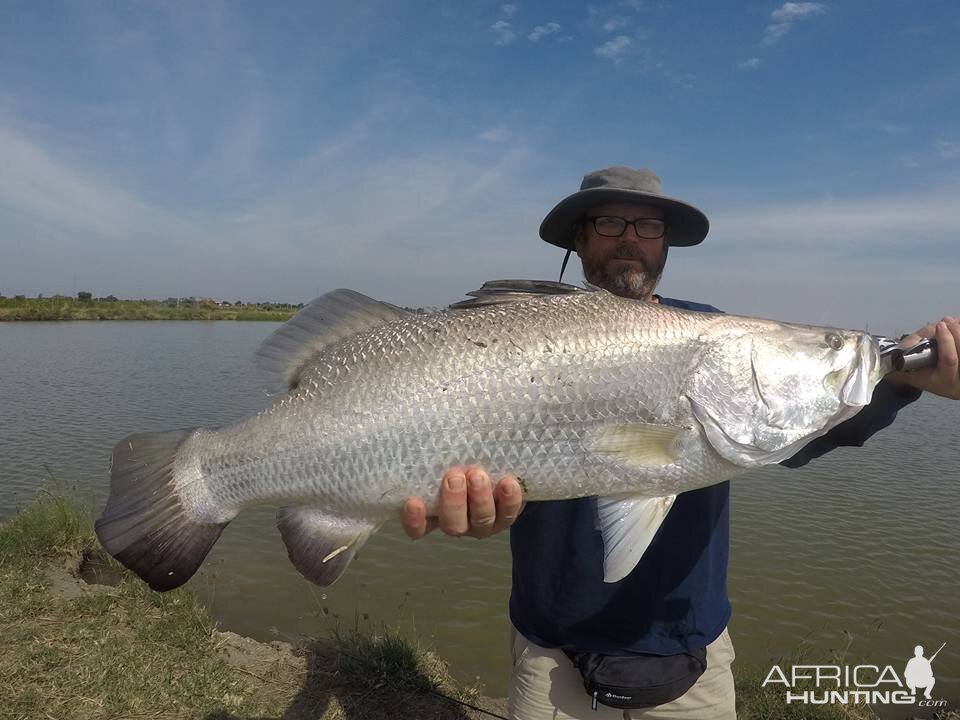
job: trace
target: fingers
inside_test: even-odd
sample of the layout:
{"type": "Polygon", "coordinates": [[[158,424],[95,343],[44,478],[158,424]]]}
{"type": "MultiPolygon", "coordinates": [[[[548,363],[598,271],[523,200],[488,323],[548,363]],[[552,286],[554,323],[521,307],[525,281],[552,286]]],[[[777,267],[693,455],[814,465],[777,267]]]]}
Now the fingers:
{"type": "Polygon", "coordinates": [[[502,477],[494,489],[488,474],[481,467],[469,466],[467,470],[469,529],[465,534],[477,538],[484,538],[507,529],[513,524],[522,509],[523,503],[523,494],[521,486],[515,477],[509,476],[502,477]]]}
{"type": "Polygon", "coordinates": [[[522,489],[517,479],[512,476],[505,476],[498,483],[494,492],[497,509],[497,516],[493,532],[499,532],[508,528],[512,525],[521,511],[524,503],[522,489]]]}
{"type": "Polygon", "coordinates": [[[938,350],[938,361],[936,371],[937,379],[942,387],[942,395],[956,399],[960,399],[960,346],[960,325],[955,318],[950,317],[943,320],[936,325],[936,335],[938,350]]]}
{"type": "Polygon", "coordinates": [[[428,528],[428,521],[426,515],[426,508],[421,498],[409,498],[404,504],[401,511],[401,520],[404,531],[411,539],[420,539],[429,532],[432,528],[428,528]]]}
{"type": "Polygon", "coordinates": [[[440,491],[438,519],[440,528],[446,535],[459,536],[466,534],[469,528],[468,511],[468,504],[465,471],[459,467],[448,469],[443,478],[440,491]]]}
{"type": "Polygon", "coordinates": [[[936,337],[939,351],[938,356],[938,366],[951,370],[956,371],[958,366],[958,343],[960,343],[960,323],[954,318],[948,317],[936,324],[936,337]]]}
{"type": "Polygon", "coordinates": [[[488,475],[481,467],[471,466],[466,469],[466,477],[468,492],[469,535],[479,538],[483,538],[493,533],[497,519],[497,507],[495,503],[492,483],[488,475]]]}
{"type": "Polygon", "coordinates": [[[921,336],[919,331],[903,337],[899,342],[899,347],[905,349],[910,348],[916,345],[925,337],[930,337],[933,335],[921,336]]]}
{"type": "Polygon", "coordinates": [[[894,382],[907,385],[945,397],[960,400],[960,364],[957,359],[960,355],[960,321],[953,317],[946,317],[939,322],[929,324],[912,335],[905,338],[901,343],[904,348],[914,345],[924,337],[936,337],[938,352],[938,361],[936,367],[924,368],[908,372],[894,373],[888,376],[894,382]]]}
{"type": "Polygon", "coordinates": [[[933,322],[928,324],[911,334],[901,339],[899,343],[900,347],[904,348],[908,348],[918,344],[923,338],[931,338],[935,336],[937,322],[933,322]]]}
{"type": "Polygon", "coordinates": [[[449,468],[442,479],[437,508],[437,517],[427,517],[425,503],[419,498],[409,498],[404,504],[401,511],[401,520],[405,532],[411,539],[420,539],[437,527],[448,535],[459,537],[466,535],[478,538],[484,538],[508,528],[513,524],[523,507],[523,491],[517,479],[511,476],[504,477],[494,487],[488,474],[483,468],[473,465],[465,469],[458,467],[449,468]]]}

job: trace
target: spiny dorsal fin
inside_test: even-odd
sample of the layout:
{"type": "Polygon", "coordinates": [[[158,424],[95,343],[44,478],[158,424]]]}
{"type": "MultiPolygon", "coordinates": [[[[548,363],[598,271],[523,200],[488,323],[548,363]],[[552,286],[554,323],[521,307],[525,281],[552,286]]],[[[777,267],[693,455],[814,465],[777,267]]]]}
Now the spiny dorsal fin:
{"type": "Polygon", "coordinates": [[[480,289],[465,293],[472,298],[449,305],[450,309],[467,309],[527,300],[537,297],[552,295],[561,295],[593,291],[592,287],[587,289],[560,282],[540,280],[495,280],[485,282],[480,289]]]}
{"type": "Polygon", "coordinates": [[[265,340],[255,354],[255,362],[267,375],[268,389],[272,392],[284,391],[296,388],[303,369],[318,351],[340,340],[383,323],[408,317],[411,312],[390,304],[375,300],[353,290],[339,289],[320,296],[300,310],[297,314],[265,340]]]}

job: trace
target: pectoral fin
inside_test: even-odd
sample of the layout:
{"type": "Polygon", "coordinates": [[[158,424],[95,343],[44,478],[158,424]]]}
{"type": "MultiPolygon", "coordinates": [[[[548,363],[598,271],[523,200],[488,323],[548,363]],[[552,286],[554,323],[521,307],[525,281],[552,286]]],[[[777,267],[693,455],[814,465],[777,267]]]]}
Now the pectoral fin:
{"type": "Polygon", "coordinates": [[[292,563],[305,578],[321,586],[328,586],[337,580],[346,569],[359,549],[378,526],[372,522],[328,514],[319,508],[306,506],[280,508],[277,523],[292,563]]]}
{"type": "Polygon", "coordinates": [[[602,534],[604,546],[604,581],[610,583],[619,581],[628,575],[640,560],[672,506],[677,495],[650,498],[633,495],[620,495],[596,498],[598,525],[602,534]]]}
{"type": "Polygon", "coordinates": [[[644,467],[669,465],[679,459],[678,440],[686,428],[674,426],[643,423],[634,423],[607,426],[600,429],[595,436],[591,449],[596,453],[610,456],[617,461],[627,465],[646,466],[644,467]]]}

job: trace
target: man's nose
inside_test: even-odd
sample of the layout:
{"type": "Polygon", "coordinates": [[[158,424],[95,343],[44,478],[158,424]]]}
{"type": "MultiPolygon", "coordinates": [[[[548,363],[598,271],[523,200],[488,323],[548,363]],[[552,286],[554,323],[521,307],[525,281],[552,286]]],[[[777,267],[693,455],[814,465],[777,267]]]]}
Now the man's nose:
{"type": "Polygon", "coordinates": [[[629,223],[621,236],[621,241],[626,241],[638,245],[645,245],[650,241],[638,235],[634,223],[629,223]]]}

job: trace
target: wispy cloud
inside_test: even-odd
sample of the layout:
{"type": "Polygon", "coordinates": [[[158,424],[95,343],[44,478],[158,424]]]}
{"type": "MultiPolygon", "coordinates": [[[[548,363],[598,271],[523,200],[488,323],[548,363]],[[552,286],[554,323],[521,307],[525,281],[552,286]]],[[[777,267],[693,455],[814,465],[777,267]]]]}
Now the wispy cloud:
{"type": "Polygon", "coordinates": [[[501,143],[505,141],[511,136],[505,125],[499,124],[483,131],[476,136],[482,141],[492,143],[501,143]]]}
{"type": "Polygon", "coordinates": [[[888,136],[902,136],[912,131],[909,125],[902,123],[888,122],[875,117],[871,117],[859,122],[853,123],[851,127],[855,130],[868,130],[872,132],[878,132],[888,136]]]}
{"type": "Polygon", "coordinates": [[[792,247],[855,247],[902,246],[904,242],[928,241],[945,242],[960,235],[960,205],[956,202],[958,187],[942,187],[923,193],[895,194],[860,198],[815,200],[740,210],[729,210],[714,214],[710,219],[715,231],[723,233],[731,245],[753,248],[759,242],[767,246],[774,244],[792,247]]]}
{"type": "Polygon", "coordinates": [[[624,56],[630,52],[633,42],[631,37],[620,35],[595,48],[593,52],[599,57],[607,59],[616,64],[622,62],[624,56]]]}
{"type": "Polygon", "coordinates": [[[54,234],[64,231],[95,235],[110,242],[121,242],[147,226],[160,235],[183,229],[182,224],[152,208],[130,192],[107,181],[96,172],[64,158],[64,154],[58,150],[51,150],[18,128],[0,125],[0,163],[6,170],[0,174],[0,208],[54,234]]]}
{"type": "Polygon", "coordinates": [[[741,69],[748,70],[757,69],[761,64],[761,59],[758,57],[752,57],[738,63],[738,67],[741,69]]]}
{"type": "Polygon", "coordinates": [[[630,22],[628,18],[621,16],[615,16],[607,19],[602,23],[601,27],[604,32],[610,33],[627,26],[630,22]]]}
{"type": "Polygon", "coordinates": [[[504,46],[514,41],[517,37],[515,32],[512,27],[511,23],[503,20],[499,20],[490,26],[494,34],[494,44],[500,46],[504,46]]]}
{"type": "Polygon", "coordinates": [[[587,25],[592,29],[600,33],[611,34],[628,27],[635,21],[633,15],[640,10],[620,3],[603,2],[596,4],[587,5],[587,25]]]}
{"type": "Polygon", "coordinates": [[[528,35],[528,39],[533,42],[538,42],[545,37],[558,32],[561,30],[561,25],[555,22],[550,22],[544,25],[537,25],[532,32],[528,35]]]}
{"type": "Polygon", "coordinates": [[[866,253],[858,257],[838,257],[828,251],[792,254],[759,246],[749,253],[729,252],[724,247],[726,239],[718,234],[705,242],[716,244],[712,250],[705,245],[693,251],[703,255],[671,253],[661,290],[666,295],[711,303],[729,312],[773,318],[779,320],[873,331],[893,335],[907,333],[947,314],[957,314],[954,265],[944,257],[933,259],[916,257],[907,247],[897,254],[878,256],[866,253]]]}
{"type": "Polygon", "coordinates": [[[937,143],[937,149],[940,157],[948,159],[960,158],[960,142],[954,141],[941,141],[937,143]]]}
{"type": "MultiPolygon", "coordinates": [[[[244,203],[196,209],[178,202],[156,203],[125,173],[105,170],[103,157],[84,154],[68,160],[71,138],[52,137],[0,121],[0,217],[5,237],[30,238],[30,243],[4,240],[3,291],[24,293],[68,291],[75,273],[88,289],[124,296],[203,295],[305,301],[319,288],[352,286],[404,304],[437,304],[458,298],[464,291],[502,272],[503,257],[510,257],[517,270],[536,277],[550,249],[529,239],[529,229],[539,222],[545,201],[536,199],[529,170],[539,164],[535,155],[501,124],[479,133],[490,145],[479,152],[474,141],[436,140],[416,149],[407,147],[366,162],[357,162],[355,155],[317,150],[279,176],[276,188],[263,189],[244,203]],[[488,244],[466,242],[467,237],[493,238],[488,244]],[[424,252],[431,254],[429,264],[417,260],[424,252]]],[[[344,139],[326,139],[336,148],[356,141],[349,129],[344,139]]],[[[364,130],[366,143],[383,131],[379,125],[364,130]]]]}
{"type": "Polygon", "coordinates": [[[512,18],[514,14],[518,11],[518,6],[511,4],[505,4],[501,6],[501,11],[506,18],[512,18]]]}
{"type": "Polygon", "coordinates": [[[960,187],[948,183],[919,191],[725,209],[708,213],[711,223],[710,237],[693,253],[671,254],[663,289],[667,294],[704,300],[730,311],[805,322],[855,328],[869,327],[879,332],[909,332],[935,317],[960,311],[955,291],[955,238],[960,236],[960,204],[955,202],[960,187]]]}
{"type": "Polygon", "coordinates": [[[771,23],[767,25],[762,40],[763,45],[773,45],[788,33],[796,22],[812,17],[825,14],[827,10],[826,4],[815,2],[785,2],[781,7],[773,11],[771,15],[771,23]]]}

